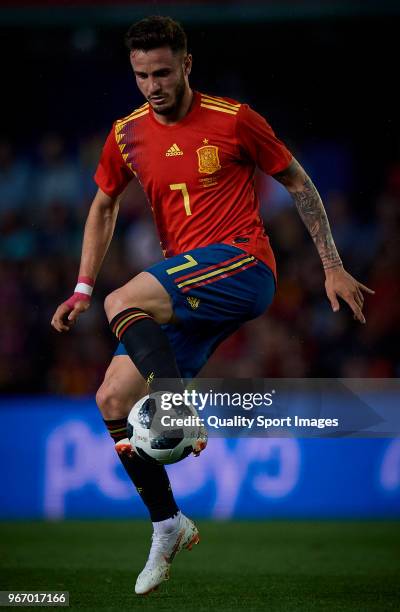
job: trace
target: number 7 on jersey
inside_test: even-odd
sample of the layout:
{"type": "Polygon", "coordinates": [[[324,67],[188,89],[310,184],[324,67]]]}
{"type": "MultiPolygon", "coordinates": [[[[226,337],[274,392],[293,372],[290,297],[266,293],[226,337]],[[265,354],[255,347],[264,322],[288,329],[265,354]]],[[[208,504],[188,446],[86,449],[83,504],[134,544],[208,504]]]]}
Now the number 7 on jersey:
{"type": "Polygon", "coordinates": [[[192,215],[192,213],[190,207],[190,201],[189,194],[188,192],[186,183],[177,183],[175,184],[170,184],[169,186],[172,191],[177,190],[181,191],[182,193],[184,205],[187,217],[188,216],[192,215]]]}

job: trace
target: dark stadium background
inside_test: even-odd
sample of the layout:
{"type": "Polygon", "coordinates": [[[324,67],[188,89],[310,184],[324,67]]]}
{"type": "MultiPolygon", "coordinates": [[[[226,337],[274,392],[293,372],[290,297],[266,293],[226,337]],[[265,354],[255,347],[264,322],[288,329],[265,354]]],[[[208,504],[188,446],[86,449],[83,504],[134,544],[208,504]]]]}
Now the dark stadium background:
{"type": "MultiPolygon", "coordinates": [[[[146,517],[139,500],[131,491],[94,406],[94,395],[115,347],[102,307],[104,296],[161,256],[141,189],[133,183],[124,198],[116,234],[96,286],[93,306],[70,334],[60,336],[49,327],[54,308],[71,294],[76,283],[83,226],[95,188],[92,178],[102,145],[113,121],[141,104],[123,44],[123,35],[131,22],[149,14],[168,14],[183,21],[194,58],[191,84],[199,90],[248,102],[267,119],[312,176],[323,198],[346,269],[377,292],[365,300],[366,327],[354,321],[346,305],[334,316],[325,295],[321,267],[313,245],[284,190],[266,176],[257,176],[262,212],[277,258],[280,288],[268,314],[247,325],[219,349],[202,373],[213,377],[318,378],[398,378],[400,374],[399,339],[400,309],[400,136],[398,78],[399,2],[371,0],[210,2],[60,1],[0,1],[2,75],[0,164],[0,462],[3,468],[0,480],[0,589],[70,589],[72,607],[106,611],[132,608],[132,586],[149,548],[150,525],[134,519],[146,517]],[[30,521],[66,517],[85,521],[30,521]]],[[[363,611],[399,609],[400,440],[396,439],[365,440],[213,439],[200,460],[190,458],[169,469],[179,503],[200,521],[203,542],[188,560],[184,554],[174,562],[173,581],[153,599],[134,601],[135,609],[180,610],[230,610],[363,611]]]]}
{"type": "Polygon", "coordinates": [[[197,89],[246,101],[265,116],[311,174],[324,199],[338,246],[348,270],[377,292],[366,300],[367,327],[355,323],[345,306],[334,316],[324,295],[323,276],[315,249],[285,194],[268,180],[259,178],[263,212],[278,260],[279,290],[272,311],[228,340],[211,362],[214,375],[297,377],[390,377],[399,376],[399,218],[400,176],[398,98],[395,83],[398,21],[395,8],[385,3],[351,3],[314,5],[301,2],[239,4],[225,2],[217,12],[214,4],[156,3],[113,9],[85,2],[76,7],[67,2],[45,7],[1,8],[1,55],[3,59],[2,134],[0,153],[0,243],[2,298],[0,304],[0,387],[7,392],[94,393],[115,346],[102,311],[103,296],[160,255],[150,231],[146,206],[137,187],[125,199],[112,248],[96,287],[94,308],[69,336],[60,337],[48,326],[53,309],[73,291],[78,266],[82,226],[95,187],[91,179],[102,143],[114,119],[125,115],[142,102],[136,88],[122,40],[129,22],[150,12],[169,13],[182,19],[187,30],[194,61],[192,83],[197,89]]]}

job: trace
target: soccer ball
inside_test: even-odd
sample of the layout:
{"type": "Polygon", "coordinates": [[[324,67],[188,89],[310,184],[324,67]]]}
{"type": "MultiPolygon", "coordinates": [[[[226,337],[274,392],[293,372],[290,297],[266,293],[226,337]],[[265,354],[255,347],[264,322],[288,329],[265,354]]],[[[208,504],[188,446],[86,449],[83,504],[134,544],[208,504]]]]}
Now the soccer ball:
{"type": "Polygon", "coordinates": [[[168,464],[175,463],[183,459],[197,449],[200,432],[199,416],[192,405],[173,406],[168,411],[161,408],[160,393],[154,393],[151,397],[148,395],[139,400],[133,407],[128,417],[127,431],[129,440],[134,451],[143,459],[155,464],[168,464]]]}

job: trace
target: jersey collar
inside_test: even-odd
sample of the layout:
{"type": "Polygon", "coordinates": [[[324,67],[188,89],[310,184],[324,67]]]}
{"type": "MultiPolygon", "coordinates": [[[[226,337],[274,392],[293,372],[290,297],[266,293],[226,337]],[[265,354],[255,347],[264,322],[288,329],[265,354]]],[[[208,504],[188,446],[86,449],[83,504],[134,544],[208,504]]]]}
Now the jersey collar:
{"type": "Polygon", "coordinates": [[[199,92],[193,90],[193,96],[192,103],[188,112],[180,121],[172,125],[168,125],[160,123],[154,116],[154,111],[149,104],[149,116],[152,123],[156,125],[160,129],[170,130],[177,129],[183,127],[193,119],[193,117],[199,109],[200,105],[201,96],[199,92]]]}

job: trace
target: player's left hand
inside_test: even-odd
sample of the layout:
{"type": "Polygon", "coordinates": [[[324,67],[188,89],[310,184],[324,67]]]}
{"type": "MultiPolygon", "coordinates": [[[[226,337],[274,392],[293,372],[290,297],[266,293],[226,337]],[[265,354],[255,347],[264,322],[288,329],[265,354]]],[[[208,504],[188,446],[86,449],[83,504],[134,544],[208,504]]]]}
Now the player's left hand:
{"type": "Polygon", "coordinates": [[[363,292],[370,294],[374,294],[375,292],[358,281],[345,271],[342,265],[325,271],[326,276],[325,285],[326,292],[334,312],[337,312],[340,308],[338,297],[342,298],[350,307],[353,313],[355,319],[364,324],[367,323],[362,311],[364,302],[363,292]]]}

